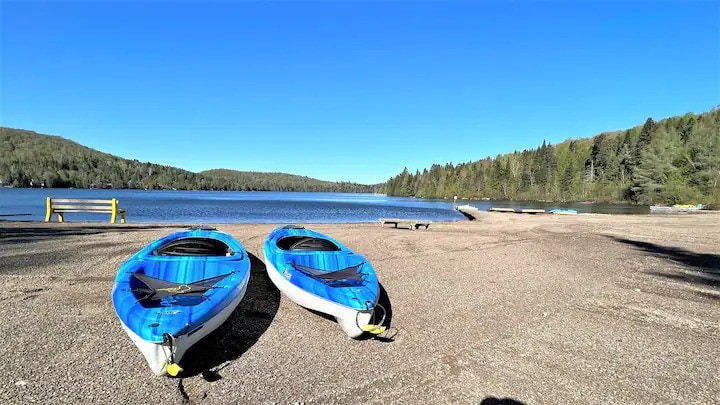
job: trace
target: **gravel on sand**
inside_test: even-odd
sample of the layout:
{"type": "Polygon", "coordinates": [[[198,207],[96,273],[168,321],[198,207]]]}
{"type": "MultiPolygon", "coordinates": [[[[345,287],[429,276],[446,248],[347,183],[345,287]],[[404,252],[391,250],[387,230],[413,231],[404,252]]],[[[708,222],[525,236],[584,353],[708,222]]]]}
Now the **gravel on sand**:
{"type": "Polygon", "coordinates": [[[384,339],[349,340],[336,323],[295,305],[273,287],[261,262],[263,241],[275,224],[220,224],[216,226],[238,238],[253,256],[253,270],[247,296],[226,323],[185,355],[181,378],[155,377],[121,327],[109,298],[116,271],[122,262],[150,241],[177,229],[180,225],[73,223],[0,222],[0,403],[56,402],[179,403],[492,403],[491,397],[529,403],[720,403],[720,216],[628,216],[584,215],[572,216],[488,214],[473,222],[433,223],[428,231],[381,228],[379,224],[320,224],[308,226],[333,236],[373,262],[391,308],[390,331],[384,339]]]}

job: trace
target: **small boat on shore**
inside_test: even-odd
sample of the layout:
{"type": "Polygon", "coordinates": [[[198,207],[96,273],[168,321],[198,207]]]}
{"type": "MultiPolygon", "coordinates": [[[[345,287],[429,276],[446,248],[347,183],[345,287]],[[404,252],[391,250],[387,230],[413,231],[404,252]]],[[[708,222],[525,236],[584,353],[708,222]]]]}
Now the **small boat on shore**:
{"type": "Polygon", "coordinates": [[[556,208],[548,211],[548,213],[562,215],[574,215],[578,214],[578,211],[574,209],[566,208],[556,208]]]}
{"type": "Polygon", "coordinates": [[[674,207],[673,208],[683,211],[693,211],[700,210],[705,208],[703,204],[698,204],[694,205],[690,204],[676,204],[672,206],[674,207]]]}
{"type": "Polygon", "coordinates": [[[332,238],[301,226],[287,225],[276,229],[268,236],[264,246],[265,263],[269,277],[281,292],[300,306],[329,315],[335,318],[348,336],[355,338],[366,332],[377,335],[386,329],[382,325],[385,315],[385,309],[378,304],[379,292],[379,284],[373,267],[366,258],[352,251],[332,238]],[[379,307],[382,317],[379,321],[376,317],[376,311],[379,307]]]}
{"type": "Polygon", "coordinates": [[[688,213],[697,212],[704,209],[706,207],[702,204],[698,204],[694,205],[688,204],[675,204],[677,205],[670,206],[656,205],[650,206],[650,213],[661,214],[684,213],[688,213]]]}
{"type": "Polygon", "coordinates": [[[152,242],[121,265],[116,278],[112,296],[112,301],[123,328],[144,356],[155,375],[169,374],[175,376],[182,371],[179,363],[187,349],[221,325],[229,316],[244,297],[250,276],[250,260],[243,246],[229,235],[210,228],[199,228],[174,233],[152,242]]]}

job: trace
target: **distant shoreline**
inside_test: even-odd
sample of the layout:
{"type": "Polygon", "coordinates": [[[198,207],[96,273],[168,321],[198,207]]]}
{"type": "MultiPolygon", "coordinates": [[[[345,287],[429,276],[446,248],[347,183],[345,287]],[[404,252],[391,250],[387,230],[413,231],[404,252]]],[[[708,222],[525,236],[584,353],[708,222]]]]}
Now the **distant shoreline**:
{"type": "MultiPolygon", "coordinates": [[[[451,201],[454,199],[447,197],[430,197],[389,195],[382,193],[370,192],[340,191],[325,191],[279,190],[269,190],[265,189],[249,190],[229,190],[207,189],[188,189],[166,188],[151,189],[147,188],[91,188],[69,187],[26,187],[0,186],[0,188],[10,189],[33,190],[119,190],[142,191],[182,191],[205,192],[261,192],[284,193],[320,193],[343,194],[363,194],[402,198],[410,198],[434,201],[451,201]]],[[[638,204],[627,201],[562,201],[540,200],[515,200],[472,198],[463,197],[458,199],[458,203],[462,202],[483,202],[487,203],[494,202],[529,203],[554,204],[608,205],[625,205],[642,207],[647,205],[638,204]]]]}
{"type": "Polygon", "coordinates": [[[296,190],[243,190],[228,190],[206,189],[191,189],[161,188],[154,189],[146,188],[91,188],[69,187],[26,187],[0,186],[0,189],[39,190],[119,190],[142,191],[151,191],[155,192],[160,191],[172,191],[217,192],[273,192],[302,193],[326,193],[349,194],[360,194],[385,195],[385,194],[369,192],[341,191],[322,191],[312,190],[308,191],[296,190]]]}

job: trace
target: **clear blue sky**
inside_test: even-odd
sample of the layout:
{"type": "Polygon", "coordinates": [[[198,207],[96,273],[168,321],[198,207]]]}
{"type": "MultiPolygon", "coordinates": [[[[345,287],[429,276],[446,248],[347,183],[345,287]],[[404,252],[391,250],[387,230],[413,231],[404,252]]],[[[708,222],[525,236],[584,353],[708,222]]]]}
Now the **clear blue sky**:
{"type": "Polygon", "coordinates": [[[407,166],[411,171],[438,163],[467,161],[539,145],[544,138],[554,143],[641,124],[649,115],[656,118],[707,110],[720,103],[720,2],[716,1],[605,1],[507,1],[503,2],[379,1],[231,1],[214,3],[172,2],[1,2],[2,68],[0,125],[59,135],[100,150],[124,157],[173,165],[195,171],[221,167],[242,170],[289,172],[329,180],[348,180],[369,183],[383,182],[407,166]]]}

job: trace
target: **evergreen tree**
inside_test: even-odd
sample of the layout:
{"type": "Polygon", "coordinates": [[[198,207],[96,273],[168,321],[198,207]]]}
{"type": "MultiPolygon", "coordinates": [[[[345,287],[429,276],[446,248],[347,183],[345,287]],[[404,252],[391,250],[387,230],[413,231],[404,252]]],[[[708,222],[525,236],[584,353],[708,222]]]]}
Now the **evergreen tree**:
{"type": "MultiPolygon", "coordinates": [[[[624,199],[643,203],[666,202],[697,202],[720,203],[720,109],[699,115],[689,114],[656,122],[650,117],[642,126],[615,133],[604,133],[590,139],[570,140],[554,146],[545,142],[537,148],[461,164],[455,167],[451,163],[443,166],[437,164],[413,176],[413,184],[417,185],[417,194],[426,197],[447,197],[455,194],[468,197],[486,197],[508,199],[559,199],[563,200],[590,199],[615,201],[624,199]]],[[[384,190],[390,195],[401,194],[393,187],[401,179],[402,174],[389,179],[384,190]]]]}

